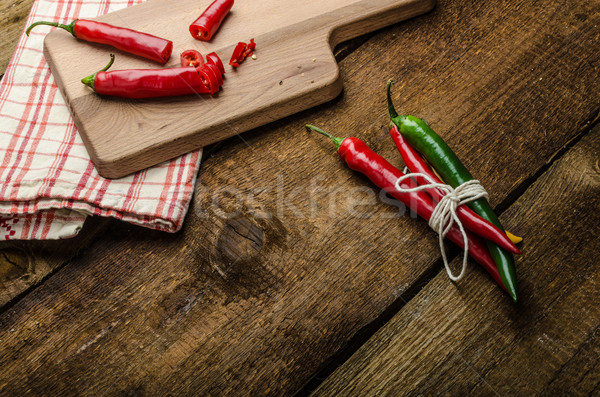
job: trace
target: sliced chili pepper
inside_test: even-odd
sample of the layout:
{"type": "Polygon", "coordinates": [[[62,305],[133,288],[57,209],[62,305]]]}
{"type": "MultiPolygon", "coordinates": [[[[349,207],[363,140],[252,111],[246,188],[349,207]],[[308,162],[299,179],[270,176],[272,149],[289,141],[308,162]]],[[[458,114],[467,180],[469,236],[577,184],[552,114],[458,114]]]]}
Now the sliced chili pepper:
{"type": "MultiPolygon", "coordinates": [[[[391,120],[398,127],[400,132],[415,149],[422,154],[427,161],[432,165],[446,183],[455,188],[468,181],[473,179],[470,173],[446,143],[422,120],[416,117],[408,115],[404,116],[399,116],[395,109],[391,100],[391,90],[392,80],[387,83],[387,93],[388,109],[391,120]]],[[[487,239],[486,243],[495,262],[507,290],[515,302],[517,301],[517,289],[516,274],[512,254],[501,248],[496,244],[487,239]]],[[[486,199],[481,198],[466,204],[476,213],[502,230],[504,229],[486,199]]]]}
{"type": "MultiPolygon", "coordinates": [[[[460,219],[464,226],[481,237],[490,240],[494,242],[503,248],[517,254],[521,253],[505,233],[490,222],[484,219],[478,215],[468,207],[462,205],[457,207],[457,217],[460,219]]],[[[443,183],[426,163],[417,151],[410,145],[399,131],[396,125],[392,125],[390,129],[390,134],[396,145],[408,169],[413,173],[422,173],[428,176],[437,183],[443,183]]],[[[427,190],[434,200],[439,202],[446,193],[437,188],[427,190]]],[[[423,178],[416,176],[415,181],[420,185],[428,184],[430,182],[423,178]]]]}
{"type": "Polygon", "coordinates": [[[209,41],[218,29],[222,22],[233,6],[235,0],[214,0],[201,15],[201,16],[190,25],[189,30],[191,34],[196,40],[209,41]]]}
{"type": "MultiPolygon", "coordinates": [[[[371,149],[362,140],[352,137],[343,139],[335,137],[320,129],[308,124],[307,128],[325,135],[332,139],[338,151],[339,156],[344,160],[351,169],[360,172],[366,176],[377,186],[406,205],[424,219],[428,221],[436,205],[430,196],[423,191],[407,192],[400,192],[395,187],[396,181],[405,174],[371,149]]],[[[504,287],[497,268],[484,243],[471,232],[466,231],[469,245],[469,255],[479,263],[496,281],[500,286],[504,287]]],[[[462,235],[457,226],[453,225],[446,237],[464,250],[464,243],[462,235]]],[[[411,180],[406,178],[400,187],[409,189],[418,186],[411,180]]]]}
{"type": "Polygon", "coordinates": [[[250,39],[250,43],[238,42],[234,50],[230,59],[229,64],[233,67],[238,67],[240,63],[242,63],[247,57],[252,56],[253,52],[256,47],[256,42],[255,44],[254,39],[250,39]]]}
{"type": "Polygon", "coordinates": [[[108,65],[99,71],[82,79],[82,83],[90,87],[98,94],[130,98],[148,98],[194,94],[208,93],[208,90],[199,75],[196,69],[192,67],[184,67],[160,69],[135,69],[107,71],[114,61],[114,55],[111,53],[111,60],[108,65]]]}
{"type": "Polygon", "coordinates": [[[219,81],[217,75],[212,68],[208,68],[206,63],[205,65],[199,68],[196,68],[197,73],[198,73],[204,85],[208,91],[211,95],[219,91],[220,86],[219,81]]]}
{"type": "Polygon", "coordinates": [[[206,63],[203,67],[210,69],[214,72],[213,73],[217,79],[219,88],[223,83],[223,78],[221,73],[218,67],[212,63],[206,63]]]}
{"type": "Polygon", "coordinates": [[[220,58],[215,52],[212,52],[206,55],[206,63],[212,63],[216,65],[219,69],[222,74],[225,74],[225,69],[223,64],[220,58]]]}
{"type": "Polygon", "coordinates": [[[150,34],[95,21],[82,19],[78,19],[67,25],[55,22],[39,21],[32,24],[27,28],[26,32],[27,36],[35,26],[41,25],[45,25],[57,27],[64,29],[71,33],[75,37],[85,41],[109,45],[120,50],[164,64],[167,62],[171,55],[173,47],[173,42],[150,34]]]}
{"type": "Polygon", "coordinates": [[[190,66],[194,67],[198,67],[203,66],[205,62],[202,54],[198,51],[193,49],[189,49],[181,53],[180,58],[180,62],[182,67],[190,66]]]}

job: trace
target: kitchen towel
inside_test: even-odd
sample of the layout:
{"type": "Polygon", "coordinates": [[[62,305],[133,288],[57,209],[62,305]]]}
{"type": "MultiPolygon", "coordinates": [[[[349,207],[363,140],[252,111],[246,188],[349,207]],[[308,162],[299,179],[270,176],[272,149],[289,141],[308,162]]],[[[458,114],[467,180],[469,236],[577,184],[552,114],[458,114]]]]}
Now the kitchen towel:
{"type": "MultiPolygon", "coordinates": [[[[154,229],[173,232],[180,229],[191,199],[202,152],[196,151],[120,179],[106,179],[97,174],[43,56],[43,39],[52,28],[39,25],[28,37],[23,33],[0,84],[0,239],[58,239],[76,236],[88,215],[108,216],[154,229]]],[[[25,25],[41,20],[69,23],[76,18],[90,18],[140,3],[142,0],[36,0],[25,25]]]]}

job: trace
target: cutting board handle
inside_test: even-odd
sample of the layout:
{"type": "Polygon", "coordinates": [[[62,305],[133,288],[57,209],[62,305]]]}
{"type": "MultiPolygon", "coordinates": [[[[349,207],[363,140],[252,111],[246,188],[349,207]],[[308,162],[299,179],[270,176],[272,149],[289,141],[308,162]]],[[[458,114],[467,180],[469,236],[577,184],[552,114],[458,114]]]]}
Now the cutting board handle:
{"type": "Polygon", "coordinates": [[[436,0],[367,0],[350,5],[325,17],[333,20],[328,24],[332,27],[329,32],[329,41],[332,48],[342,42],[383,28],[417,16],[432,10],[435,6],[436,0]]]}

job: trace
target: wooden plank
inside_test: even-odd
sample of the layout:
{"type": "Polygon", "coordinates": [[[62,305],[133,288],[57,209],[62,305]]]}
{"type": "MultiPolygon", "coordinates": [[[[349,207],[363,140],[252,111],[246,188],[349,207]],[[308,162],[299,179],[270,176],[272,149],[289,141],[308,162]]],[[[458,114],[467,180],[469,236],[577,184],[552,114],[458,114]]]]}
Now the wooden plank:
{"type": "Polygon", "coordinates": [[[458,287],[453,286],[443,271],[316,390],[315,396],[408,394],[446,395],[596,395],[600,386],[600,306],[600,263],[597,258],[600,247],[600,159],[600,127],[597,127],[538,179],[503,216],[504,223],[525,236],[519,268],[522,296],[521,304],[514,306],[501,299],[481,273],[472,271],[458,287]]]}
{"type": "Polygon", "coordinates": [[[40,284],[44,279],[64,265],[72,258],[79,253],[95,238],[97,233],[101,233],[109,220],[98,218],[91,218],[86,223],[80,234],[67,242],[63,241],[0,241],[0,309],[33,287],[40,284]]]}
{"type": "MultiPolygon", "coordinates": [[[[31,242],[0,242],[0,309],[30,289],[34,287],[65,264],[75,255],[83,250],[94,238],[97,233],[103,231],[107,221],[99,219],[89,220],[78,237],[67,242],[61,241],[31,242]]],[[[15,49],[16,43],[24,27],[24,23],[29,13],[32,1],[20,1],[0,0],[0,9],[5,11],[0,13],[0,19],[6,18],[6,23],[1,24],[6,27],[6,34],[0,48],[0,64],[6,66],[11,58],[15,49]]],[[[336,50],[336,57],[338,61],[351,52],[364,42],[368,36],[362,36],[356,39],[341,44],[336,50]]],[[[4,73],[4,68],[0,68],[0,73],[4,73]]]]}
{"type": "MultiPolygon", "coordinates": [[[[427,227],[380,199],[368,181],[343,167],[325,138],[304,132],[303,125],[309,121],[340,135],[355,135],[366,139],[374,149],[391,159],[399,159],[386,132],[384,85],[389,76],[399,80],[394,95],[400,108],[428,119],[490,190],[494,207],[515,192],[559,151],[598,110],[597,53],[588,49],[597,42],[598,6],[581,1],[562,5],[442,1],[433,13],[381,31],[340,63],[345,94],[332,103],[228,140],[203,163],[196,195],[182,232],[174,235],[115,226],[95,242],[90,249],[0,316],[0,393],[52,393],[106,394],[127,393],[222,394],[234,392],[288,394],[297,390],[361,328],[372,321],[437,263],[436,238],[427,227]],[[567,27],[569,32],[556,33],[556,26],[567,27]]],[[[491,294],[508,307],[510,299],[484,277],[491,294]]]]}
{"type": "Polygon", "coordinates": [[[3,75],[14,51],[18,40],[23,30],[27,16],[34,0],[17,0],[15,1],[0,1],[0,24],[3,28],[2,39],[0,42],[0,76],[4,76],[3,75]]]}
{"type": "MultiPolygon", "coordinates": [[[[0,310],[17,298],[40,283],[53,272],[63,266],[70,259],[82,251],[85,247],[94,237],[96,232],[101,232],[107,220],[95,219],[92,222],[87,222],[80,235],[66,243],[62,241],[27,242],[23,241],[0,241],[0,310]]],[[[33,0],[0,0],[0,24],[3,28],[2,41],[0,41],[0,75],[4,74],[6,68],[14,52],[19,38],[24,28],[33,0]]]]}
{"type": "MultiPolygon", "coordinates": [[[[66,31],[54,31],[45,37],[44,54],[98,172],[105,177],[117,178],[204,146],[330,100],[337,96],[342,88],[337,64],[331,52],[331,47],[343,41],[429,11],[435,4],[434,0],[332,0],[328,1],[264,0],[259,3],[238,1],[211,42],[200,42],[191,37],[186,21],[192,22],[212,1],[181,0],[175,8],[170,0],[150,0],[142,4],[99,17],[101,21],[146,32],[170,39],[174,44],[174,51],[167,67],[179,66],[179,54],[189,48],[199,49],[202,53],[217,52],[225,63],[226,77],[223,90],[214,96],[200,95],[140,100],[98,96],[80,82],[81,78],[97,71],[108,62],[108,49],[73,39],[66,31]],[[226,63],[238,41],[248,41],[251,37],[256,38],[258,61],[248,61],[241,67],[235,70],[226,63]]],[[[152,62],[119,52],[112,69],[157,68],[152,62]]]]}

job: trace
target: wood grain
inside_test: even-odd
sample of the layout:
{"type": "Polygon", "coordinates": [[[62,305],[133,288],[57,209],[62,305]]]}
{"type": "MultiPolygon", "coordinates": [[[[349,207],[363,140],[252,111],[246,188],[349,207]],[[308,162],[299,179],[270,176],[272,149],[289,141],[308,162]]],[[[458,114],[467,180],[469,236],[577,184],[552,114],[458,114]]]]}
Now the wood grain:
{"type": "MultiPolygon", "coordinates": [[[[97,233],[102,231],[108,221],[100,219],[90,219],[78,237],[67,242],[59,241],[33,242],[0,242],[0,309],[40,283],[46,278],[63,266],[74,256],[84,250],[97,233]]],[[[0,19],[5,29],[0,50],[0,64],[5,66],[0,69],[0,74],[4,72],[6,66],[13,55],[17,41],[24,28],[26,19],[29,13],[32,1],[18,1],[0,0],[0,19]]],[[[367,40],[368,36],[362,36],[356,39],[345,42],[337,47],[336,59],[340,60],[367,40]]]]}
{"type": "MultiPolygon", "coordinates": [[[[199,48],[202,53],[217,52],[226,65],[226,79],[223,90],[214,96],[190,96],[144,100],[132,100],[98,96],[80,82],[81,78],[98,70],[108,59],[108,48],[74,40],[70,34],[60,30],[50,33],[44,41],[44,53],[59,87],[68,104],[80,134],[93,161],[101,175],[112,178],[120,177],[206,145],[265,124],[332,99],[340,93],[342,86],[337,65],[330,49],[340,42],[429,11],[434,6],[434,0],[347,0],[298,2],[294,0],[273,0],[257,2],[238,2],[211,43],[199,42],[190,36],[187,26],[179,21],[194,20],[201,9],[211,3],[207,0],[200,5],[194,0],[179,1],[176,6],[166,0],[150,0],[142,4],[102,16],[99,20],[166,37],[174,42],[174,51],[168,66],[179,65],[179,53],[190,48],[199,48]],[[226,63],[238,41],[247,41],[251,37],[256,39],[258,61],[248,61],[236,71],[226,63]]],[[[143,68],[158,68],[150,62],[119,53],[112,69],[143,68]]]]}
{"type": "Polygon", "coordinates": [[[509,228],[517,228],[524,237],[523,250],[518,269],[521,282],[521,303],[516,306],[508,304],[498,296],[480,273],[471,271],[458,288],[452,285],[443,271],[412,300],[315,391],[314,396],[371,395],[576,395],[584,396],[597,394],[600,383],[600,262],[596,259],[600,248],[600,161],[600,128],[596,128],[538,179],[501,218],[509,228]]]}
{"type": "Polygon", "coordinates": [[[26,19],[34,0],[17,0],[15,1],[4,1],[0,2],[0,26],[2,26],[2,34],[0,40],[0,79],[4,73],[17,44],[17,42],[23,31],[26,19]]]}
{"type": "Polygon", "coordinates": [[[85,248],[104,228],[108,220],[100,218],[92,218],[86,222],[85,226],[80,234],[67,242],[63,241],[0,241],[0,310],[30,289],[42,283],[44,279],[63,266],[71,259],[82,252],[85,248]]]}
{"type": "MultiPolygon", "coordinates": [[[[399,109],[427,118],[489,190],[493,206],[507,206],[564,146],[582,133],[598,112],[598,53],[590,50],[598,41],[598,3],[572,1],[564,4],[465,2],[441,2],[432,13],[380,31],[339,64],[344,93],[332,102],[230,139],[203,161],[193,203],[182,231],[172,236],[115,223],[92,244],[85,255],[68,264],[0,316],[0,394],[137,394],[220,395],[234,392],[252,394],[293,394],[360,330],[375,319],[425,275],[440,266],[436,238],[426,225],[389,203],[367,180],[347,169],[336,157],[333,146],[323,137],[303,131],[308,121],[341,136],[357,135],[397,165],[399,158],[386,131],[384,86],[390,76],[398,81],[393,95],[399,109]]],[[[470,274],[505,310],[513,310],[509,299],[481,272],[474,269],[470,274]]],[[[521,284],[525,300],[531,294],[526,271],[521,284]]],[[[477,305],[480,297],[472,297],[470,304],[477,305]]],[[[583,351],[579,361],[592,354],[583,351]]],[[[508,225],[519,234],[519,225],[508,225]]]]}

